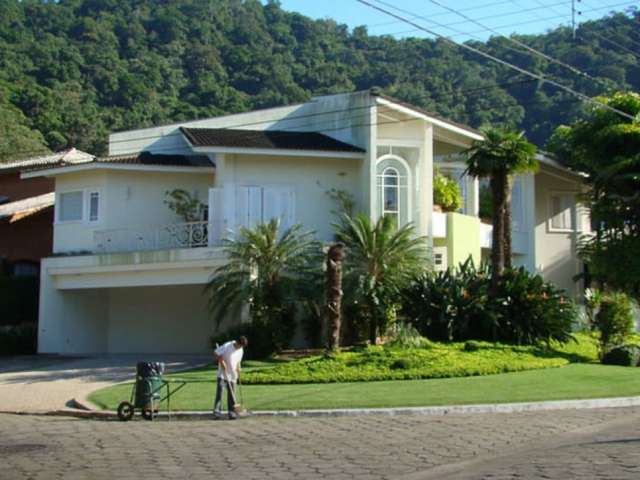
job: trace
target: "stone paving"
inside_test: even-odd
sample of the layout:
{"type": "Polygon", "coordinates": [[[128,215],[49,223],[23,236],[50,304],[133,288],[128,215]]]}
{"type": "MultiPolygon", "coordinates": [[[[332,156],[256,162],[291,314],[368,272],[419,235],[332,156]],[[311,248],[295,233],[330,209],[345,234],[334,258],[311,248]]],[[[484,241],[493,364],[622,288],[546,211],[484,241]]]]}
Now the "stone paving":
{"type": "Polygon", "coordinates": [[[417,415],[315,418],[247,418],[237,421],[133,421],[128,423],[35,416],[0,415],[0,479],[82,478],[101,479],[167,478],[304,479],[401,479],[414,480],[438,478],[501,479],[526,478],[638,478],[639,455],[633,451],[638,445],[633,432],[640,427],[640,408],[617,408],[613,409],[551,411],[508,414],[455,415],[438,417],[417,415]]]}

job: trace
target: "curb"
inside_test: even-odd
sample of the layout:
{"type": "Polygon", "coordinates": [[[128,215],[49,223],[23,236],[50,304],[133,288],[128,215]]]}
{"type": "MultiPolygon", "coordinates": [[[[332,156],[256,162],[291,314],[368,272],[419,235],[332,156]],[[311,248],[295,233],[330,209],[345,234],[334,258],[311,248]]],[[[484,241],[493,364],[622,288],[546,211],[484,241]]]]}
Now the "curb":
{"type": "MultiPolygon", "coordinates": [[[[616,397],[596,399],[548,401],[496,404],[485,404],[425,407],[371,408],[333,409],[262,411],[251,411],[246,416],[265,417],[331,417],[381,415],[425,415],[438,416],[462,414],[511,413],[552,410],[618,408],[640,406],[640,397],[616,397]]],[[[82,418],[105,419],[117,419],[116,411],[102,410],[93,410],[74,399],[73,403],[75,408],[70,408],[38,413],[22,412],[0,412],[25,415],[64,416],[82,418]]],[[[159,413],[158,418],[187,419],[208,419],[213,417],[212,412],[200,411],[175,411],[170,414],[163,412],[159,413]]]]}

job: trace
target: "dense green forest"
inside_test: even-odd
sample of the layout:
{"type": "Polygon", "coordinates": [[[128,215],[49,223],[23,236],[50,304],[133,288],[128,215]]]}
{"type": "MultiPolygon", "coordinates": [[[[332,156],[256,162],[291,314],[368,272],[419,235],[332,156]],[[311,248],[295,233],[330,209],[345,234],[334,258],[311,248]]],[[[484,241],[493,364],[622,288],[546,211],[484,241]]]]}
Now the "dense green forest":
{"type": "MultiPolygon", "coordinates": [[[[411,38],[399,40],[389,36],[370,36],[365,26],[352,30],[330,20],[315,20],[282,9],[276,0],[264,4],[256,0],[22,0],[0,0],[0,160],[29,155],[43,149],[57,150],[72,146],[99,154],[105,153],[107,134],[111,131],[303,101],[316,94],[357,90],[378,86],[386,93],[476,127],[488,122],[519,124],[533,141],[542,145],[558,123],[568,123],[580,115],[581,103],[559,89],[541,84],[445,42],[411,38]]],[[[561,66],[519,51],[500,37],[473,45],[529,69],[546,75],[589,95],[620,89],[640,90],[640,10],[581,24],[576,41],[566,26],[537,36],[518,36],[519,40],[588,72],[599,80],[573,74],[561,66]]]]}

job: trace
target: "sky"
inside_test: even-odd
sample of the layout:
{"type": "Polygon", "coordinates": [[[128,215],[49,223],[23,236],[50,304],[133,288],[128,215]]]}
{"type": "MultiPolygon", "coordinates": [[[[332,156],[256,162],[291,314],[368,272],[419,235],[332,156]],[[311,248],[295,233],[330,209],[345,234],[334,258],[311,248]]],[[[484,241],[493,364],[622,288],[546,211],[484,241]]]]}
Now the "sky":
{"type": "MultiPolygon", "coordinates": [[[[457,41],[474,40],[484,40],[495,34],[490,28],[502,34],[518,33],[523,34],[534,34],[541,33],[561,25],[571,25],[572,0],[433,0],[367,0],[381,7],[393,11],[392,6],[406,11],[394,10],[399,15],[408,18],[413,17],[413,21],[457,41]],[[445,9],[437,4],[453,9],[464,14],[469,20],[445,9]]],[[[412,26],[395,19],[353,0],[281,0],[281,5],[285,10],[296,11],[313,18],[331,18],[352,28],[366,24],[370,35],[390,34],[397,38],[430,36],[412,26]]],[[[638,6],[639,1],[611,0],[574,0],[576,7],[576,23],[592,20],[605,16],[611,11],[623,11],[631,6],[638,6]]]]}

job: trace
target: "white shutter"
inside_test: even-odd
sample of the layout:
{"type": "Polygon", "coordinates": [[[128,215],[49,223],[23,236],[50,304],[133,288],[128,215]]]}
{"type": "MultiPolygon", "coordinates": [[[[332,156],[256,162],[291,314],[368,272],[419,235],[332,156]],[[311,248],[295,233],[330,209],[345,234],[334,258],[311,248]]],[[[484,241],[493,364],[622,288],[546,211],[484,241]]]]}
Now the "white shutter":
{"type": "Polygon", "coordinates": [[[247,213],[247,226],[250,228],[255,228],[258,224],[262,223],[262,188],[253,186],[247,188],[247,204],[248,208],[247,213]]]}
{"type": "Polygon", "coordinates": [[[280,221],[281,230],[285,230],[293,225],[295,221],[295,214],[294,209],[295,205],[294,198],[294,191],[289,187],[264,187],[263,198],[263,221],[268,222],[274,218],[278,218],[280,221]]]}
{"type": "Polygon", "coordinates": [[[236,188],[235,195],[236,218],[235,220],[234,231],[238,231],[240,227],[249,228],[249,187],[243,186],[239,186],[236,188]]]}
{"type": "Polygon", "coordinates": [[[225,226],[224,197],[224,192],[222,188],[209,188],[208,203],[208,245],[212,246],[219,243],[221,239],[225,237],[226,224],[225,226]]]}
{"type": "Polygon", "coordinates": [[[223,188],[223,219],[224,236],[228,235],[231,232],[233,236],[237,229],[236,206],[236,189],[234,184],[225,184],[223,188]]]}

